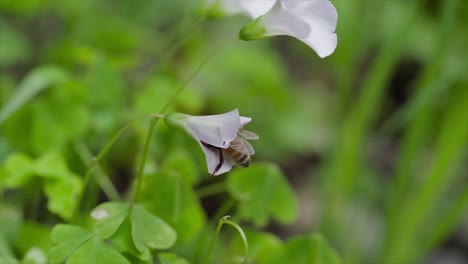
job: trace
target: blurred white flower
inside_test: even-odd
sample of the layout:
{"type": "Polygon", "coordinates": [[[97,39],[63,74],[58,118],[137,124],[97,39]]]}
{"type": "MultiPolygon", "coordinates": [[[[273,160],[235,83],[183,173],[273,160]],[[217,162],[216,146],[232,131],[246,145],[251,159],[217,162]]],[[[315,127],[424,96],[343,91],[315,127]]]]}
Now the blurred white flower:
{"type": "Polygon", "coordinates": [[[243,0],[217,0],[212,1],[214,10],[221,10],[226,14],[244,14],[250,16],[254,21],[242,28],[239,35],[242,40],[250,40],[279,35],[288,35],[300,40],[315,50],[319,57],[323,58],[333,53],[337,45],[337,36],[335,32],[338,18],[337,12],[335,8],[329,0],[253,0],[249,1],[243,0]]]}
{"type": "Polygon", "coordinates": [[[235,15],[240,14],[248,16],[255,19],[264,14],[274,5],[275,0],[207,0],[208,8],[208,16],[212,18],[220,17],[230,15],[235,15]]]}
{"type": "Polygon", "coordinates": [[[107,210],[103,209],[94,209],[90,214],[92,218],[96,220],[100,220],[109,216],[109,214],[107,210]]]}
{"type": "MultiPolygon", "coordinates": [[[[243,126],[250,122],[251,118],[240,116],[238,110],[236,109],[225,114],[202,116],[193,116],[180,113],[170,113],[164,116],[165,122],[168,126],[177,128],[196,140],[204,152],[209,173],[215,175],[223,174],[229,171],[236,162],[231,160],[223,154],[225,150],[233,147],[232,143],[237,142],[238,134],[243,132],[243,126]]],[[[249,151],[249,155],[253,155],[253,150],[248,143],[249,151]]],[[[254,133],[250,132],[254,135],[252,139],[259,138],[254,133]]]]}

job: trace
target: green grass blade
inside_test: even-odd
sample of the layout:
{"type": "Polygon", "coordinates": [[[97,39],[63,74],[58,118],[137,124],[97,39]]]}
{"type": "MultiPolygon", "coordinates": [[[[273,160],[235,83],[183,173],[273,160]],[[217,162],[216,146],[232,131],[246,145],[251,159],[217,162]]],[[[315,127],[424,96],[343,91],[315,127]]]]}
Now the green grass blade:
{"type": "Polygon", "coordinates": [[[54,85],[55,84],[63,82],[67,80],[67,75],[64,69],[57,66],[51,65],[46,65],[37,68],[33,70],[21,81],[16,90],[16,92],[13,96],[5,105],[1,107],[0,112],[0,125],[7,119],[16,111],[31,100],[42,91],[54,85]]]}

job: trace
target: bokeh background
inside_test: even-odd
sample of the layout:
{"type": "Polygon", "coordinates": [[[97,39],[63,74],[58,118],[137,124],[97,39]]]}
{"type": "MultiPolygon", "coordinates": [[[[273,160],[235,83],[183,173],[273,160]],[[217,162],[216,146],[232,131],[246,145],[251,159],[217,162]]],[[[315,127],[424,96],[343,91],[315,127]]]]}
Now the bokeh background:
{"type": "MultiPolygon", "coordinates": [[[[278,164],[295,191],[298,206],[296,219],[287,224],[271,221],[261,228],[283,239],[296,234],[320,232],[338,252],[344,263],[408,263],[455,264],[468,263],[468,169],[467,164],[468,116],[468,3],[463,0],[353,0],[333,0],[339,14],[337,50],[329,57],[321,60],[309,47],[290,37],[278,37],[247,42],[232,40],[250,19],[240,16],[211,20],[203,20],[200,1],[170,0],[0,0],[0,173],[7,173],[9,155],[20,152],[33,159],[57,149],[75,174],[82,176],[92,153],[99,153],[121,126],[136,116],[159,111],[183,81],[212,53],[217,52],[171,106],[171,110],[196,115],[223,113],[238,107],[240,114],[254,118],[247,128],[260,135],[261,139],[253,143],[256,150],[253,162],[272,162],[278,164]],[[20,93],[23,103],[12,113],[5,107],[21,90],[37,91],[20,93]]],[[[135,122],[117,141],[100,164],[122,196],[130,189],[146,134],[147,121],[135,122]]],[[[194,142],[168,129],[161,122],[154,138],[147,170],[156,171],[167,157],[178,155],[190,161],[196,171],[193,181],[195,189],[223,183],[226,176],[214,178],[207,175],[202,154],[194,142]]],[[[22,215],[21,219],[48,225],[59,222],[59,218],[47,211],[44,194],[36,190],[34,182],[12,188],[0,187],[4,208],[22,215]]],[[[204,218],[211,218],[227,199],[226,194],[215,190],[201,199],[200,226],[209,224],[204,218]]],[[[106,201],[109,196],[95,186],[89,203],[106,201]]],[[[13,247],[19,256],[27,249],[24,237],[17,239],[13,247]]]]}

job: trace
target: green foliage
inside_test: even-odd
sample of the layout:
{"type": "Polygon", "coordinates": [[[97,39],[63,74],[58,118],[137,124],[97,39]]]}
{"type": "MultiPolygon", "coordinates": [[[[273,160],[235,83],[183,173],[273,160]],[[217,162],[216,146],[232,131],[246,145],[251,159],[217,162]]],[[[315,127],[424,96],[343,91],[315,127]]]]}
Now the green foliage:
{"type": "Polygon", "coordinates": [[[185,259],[177,256],[177,255],[170,253],[160,253],[162,254],[158,254],[158,259],[161,264],[189,264],[189,262],[185,259]]]}
{"type": "Polygon", "coordinates": [[[228,213],[248,240],[248,263],[347,263],[354,264],[431,262],[434,250],[445,252],[441,245],[449,239],[462,241],[468,206],[467,165],[468,128],[467,117],[468,5],[462,0],[426,1],[332,1],[338,12],[338,48],[332,56],[321,60],[305,45],[287,36],[248,42],[237,40],[228,43],[250,19],[239,16],[206,21],[199,16],[201,1],[130,1],[0,0],[0,47],[0,263],[199,263],[211,249],[210,260],[215,263],[242,263],[245,252],[244,243],[232,227],[216,231],[216,222],[228,213]],[[238,107],[240,114],[254,119],[246,128],[259,134],[261,139],[252,143],[255,150],[250,168],[234,168],[227,176],[213,177],[206,172],[205,158],[197,143],[158,122],[147,153],[141,154],[147,135],[147,122],[152,114],[157,113],[182,86],[182,91],[169,106],[169,110],[195,115],[222,113],[238,107]],[[142,155],[145,159],[140,188],[135,184],[142,155]],[[209,250],[214,232],[217,239],[209,250]]]}
{"type": "Polygon", "coordinates": [[[131,212],[132,227],[132,231],[133,239],[138,250],[142,251],[146,247],[157,249],[166,249],[171,247],[175,243],[177,236],[176,232],[167,224],[162,220],[160,218],[156,217],[141,207],[136,205],[131,212]]]}
{"type": "MultiPolygon", "coordinates": [[[[2,41],[0,41],[0,67],[7,65],[13,64],[30,59],[31,53],[31,48],[30,44],[27,40],[27,38],[23,32],[16,30],[10,25],[2,19],[0,22],[0,34],[2,37],[2,41]]],[[[4,117],[1,113],[0,117],[4,117]]],[[[4,118],[0,118],[1,121],[4,118]]]]}
{"type": "Polygon", "coordinates": [[[269,218],[272,217],[282,223],[290,223],[296,219],[297,215],[297,205],[293,190],[278,167],[272,164],[254,164],[249,170],[237,171],[232,173],[228,179],[227,183],[227,187],[231,195],[239,201],[239,216],[245,219],[253,221],[258,226],[263,226],[268,223],[269,218]]]}
{"type": "Polygon", "coordinates": [[[205,221],[203,211],[195,194],[189,183],[179,175],[191,175],[178,173],[187,169],[187,167],[182,167],[183,163],[175,170],[169,165],[164,166],[160,173],[158,173],[144,176],[141,198],[142,204],[146,209],[165,220],[174,227],[178,234],[178,243],[184,243],[194,238],[201,229],[205,221]],[[160,191],[155,192],[156,188],[160,191]]]}
{"type": "Polygon", "coordinates": [[[80,227],[69,225],[58,225],[52,230],[51,237],[52,241],[57,245],[51,249],[51,263],[60,263],[67,257],[67,263],[102,263],[106,262],[117,263],[130,263],[129,261],[99,238],[94,236],[92,233],[85,229],[80,227]]]}
{"type": "Polygon", "coordinates": [[[0,182],[0,189],[20,188],[37,178],[41,179],[44,192],[48,199],[47,207],[52,212],[66,219],[71,218],[73,213],[77,207],[79,202],[77,198],[82,189],[82,182],[78,175],[77,175],[70,170],[62,154],[55,150],[43,154],[38,159],[34,160],[22,153],[14,153],[8,156],[3,168],[4,173],[2,182],[0,182]]]}
{"type": "MultiPolygon", "coordinates": [[[[333,264],[337,264],[341,263],[337,253],[329,244],[322,235],[317,234],[294,236],[283,243],[281,240],[271,234],[257,231],[247,231],[246,235],[249,242],[249,256],[250,262],[259,263],[291,263],[295,264],[308,263],[333,264]]],[[[233,241],[231,248],[231,254],[235,256],[242,254],[242,245],[239,239],[233,241]]]]}
{"type": "Polygon", "coordinates": [[[103,239],[111,239],[120,252],[127,253],[144,262],[151,260],[149,249],[166,249],[173,246],[177,238],[177,234],[174,229],[161,219],[155,216],[139,205],[130,205],[126,203],[113,202],[109,202],[100,205],[93,210],[91,214],[96,220],[94,227],[94,231],[96,235],[103,239]]]}
{"type": "Polygon", "coordinates": [[[37,68],[25,77],[23,81],[19,84],[14,97],[9,100],[0,110],[0,125],[12,114],[33,98],[35,96],[45,89],[57,84],[63,82],[67,80],[67,76],[65,71],[61,68],[56,66],[48,65],[37,68]]]}
{"type": "Polygon", "coordinates": [[[288,240],[284,246],[283,261],[278,262],[281,263],[287,262],[290,263],[312,263],[337,264],[341,263],[337,254],[328,244],[325,240],[321,235],[310,235],[308,236],[304,236],[294,237],[288,240]]]}

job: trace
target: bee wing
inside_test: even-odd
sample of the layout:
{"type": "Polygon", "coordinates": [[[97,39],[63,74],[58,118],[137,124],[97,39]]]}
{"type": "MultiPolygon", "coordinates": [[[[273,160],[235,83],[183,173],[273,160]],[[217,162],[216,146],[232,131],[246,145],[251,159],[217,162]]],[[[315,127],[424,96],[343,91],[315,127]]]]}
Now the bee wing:
{"type": "Polygon", "coordinates": [[[242,138],[238,137],[233,141],[231,142],[230,147],[231,148],[241,153],[248,155],[253,155],[255,152],[253,148],[249,142],[242,138]]]}
{"type": "Polygon", "coordinates": [[[250,140],[255,140],[259,139],[259,136],[253,132],[247,130],[241,129],[238,133],[238,135],[245,139],[250,140]]]}

